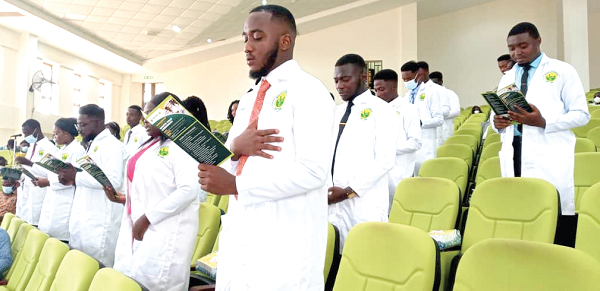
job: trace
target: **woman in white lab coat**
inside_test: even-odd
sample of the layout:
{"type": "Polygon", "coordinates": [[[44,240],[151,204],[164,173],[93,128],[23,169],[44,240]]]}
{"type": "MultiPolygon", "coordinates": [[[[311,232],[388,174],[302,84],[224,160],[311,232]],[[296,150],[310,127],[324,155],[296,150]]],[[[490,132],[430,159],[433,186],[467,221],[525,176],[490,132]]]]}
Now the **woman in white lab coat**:
{"type": "MultiPolygon", "coordinates": [[[[39,225],[39,229],[53,237],[65,241],[69,241],[69,220],[76,187],[61,184],[58,179],[58,175],[48,171],[48,178],[39,178],[34,184],[40,187],[48,187],[41,210],[39,225]]],[[[56,143],[62,146],[54,155],[57,158],[66,163],[74,164],[76,160],[86,154],[81,144],[74,139],[78,134],[76,127],[77,120],[74,118],[60,118],[55,122],[54,129],[54,135],[56,143]]],[[[34,164],[35,169],[41,166],[34,164]]]]}
{"type": "MultiPolygon", "coordinates": [[[[145,126],[150,138],[129,160],[126,171],[128,183],[124,211],[116,251],[114,268],[135,279],[151,290],[188,290],[190,263],[198,231],[199,189],[196,173],[198,163],[173,142],[162,135],[157,128],[146,122],[145,126]]],[[[145,108],[147,114],[168,96],[173,94],[166,92],[154,96],[145,108]]],[[[108,198],[115,201],[114,196],[107,193],[108,198]]],[[[192,112],[199,112],[194,108],[190,108],[192,112]]]]}

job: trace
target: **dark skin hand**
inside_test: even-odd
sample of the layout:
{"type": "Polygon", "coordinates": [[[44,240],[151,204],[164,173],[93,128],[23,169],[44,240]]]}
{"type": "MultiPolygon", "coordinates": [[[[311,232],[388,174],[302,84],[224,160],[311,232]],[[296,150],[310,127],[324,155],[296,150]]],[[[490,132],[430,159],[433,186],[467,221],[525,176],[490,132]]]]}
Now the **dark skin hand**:
{"type": "Polygon", "coordinates": [[[28,159],[24,157],[16,157],[15,160],[18,164],[29,166],[33,166],[33,162],[32,162],[28,159]]]}
{"type": "Polygon", "coordinates": [[[59,181],[60,183],[64,185],[74,185],[75,183],[75,179],[76,171],[74,167],[70,164],[68,164],[70,167],[66,169],[59,169],[59,175],[58,173],[59,181]]]}
{"type": "Polygon", "coordinates": [[[212,165],[203,164],[199,164],[198,168],[200,172],[198,173],[199,181],[202,190],[218,195],[224,195],[237,194],[236,181],[236,177],[228,172],[224,169],[220,167],[212,165]]]}
{"type": "Polygon", "coordinates": [[[506,118],[501,116],[496,115],[494,118],[494,127],[497,129],[503,129],[509,126],[512,119],[513,120],[523,124],[544,128],[546,127],[546,122],[539,110],[534,104],[530,104],[531,109],[532,107],[532,112],[528,112],[517,105],[514,105],[518,112],[509,111],[510,118],[506,118]]]}
{"type": "Polygon", "coordinates": [[[104,186],[104,191],[107,198],[112,202],[116,203],[125,204],[126,200],[126,199],[125,195],[111,188],[105,187],[104,186]],[[118,199],[117,197],[118,195],[118,199]]]}
{"type": "Polygon", "coordinates": [[[133,235],[135,240],[142,241],[145,233],[150,225],[150,223],[146,216],[147,215],[143,215],[138,219],[136,220],[133,226],[133,235]]]}
{"type": "Polygon", "coordinates": [[[333,186],[335,187],[331,187],[327,190],[332,193],[328,196],[328,203],[329,205],[341,202],[347,199],[347,193],[345,189],[343,188],[337,187],[333,186]]]}
{"type": "Polygon", "coordinates": [[[275,136],[272,135],[280,133],[278,129],[274,129],[256,130],[258,121],[256,120],[250,124],[244,132],[233,140],[231,144],[231,150],[234,154],[231,160],[237,161],[242,155],[249,156],[259,156],[270,159],[274,157],[264,152],[264,150],[281,151],[281,147],[268,144],[270,143],[279,142],[283,142],[283,137],[275,136]]]}
{"type": "Polygon", "coordinates": [[[42,188],[50,186],[48,179],[44,178],[37,178],[36,180],[32,180],[32,183],[36,186],[42,188]]]}

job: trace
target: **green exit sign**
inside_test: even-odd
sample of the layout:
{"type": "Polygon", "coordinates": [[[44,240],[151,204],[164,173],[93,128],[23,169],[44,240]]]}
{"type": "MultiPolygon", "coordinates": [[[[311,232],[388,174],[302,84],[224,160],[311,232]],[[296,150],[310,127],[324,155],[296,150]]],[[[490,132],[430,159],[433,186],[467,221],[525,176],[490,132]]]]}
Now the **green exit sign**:
{"type": "Polygon", "coordinates": [[[145,81],[146,80],[153,79],[153,76],[144,76],[145,81]]]}

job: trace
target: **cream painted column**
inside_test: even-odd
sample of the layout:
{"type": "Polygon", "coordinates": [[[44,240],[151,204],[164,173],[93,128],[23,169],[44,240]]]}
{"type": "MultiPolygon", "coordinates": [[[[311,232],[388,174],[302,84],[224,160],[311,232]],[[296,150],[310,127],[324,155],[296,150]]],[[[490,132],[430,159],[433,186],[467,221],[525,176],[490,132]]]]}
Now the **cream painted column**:
{"type": "MultiPolygon", "coordinates": [[[[574,66],[580,77],[586,92],[590,89],[590,80],[588,31],[589,27],[588,22],[588,0],[562,0],[562,16],[562,26],[562,32],[563,46],[562,50],[564,57],[564,61],[574,66]]],[[[561,13],[560,8],[557,13],[561,13]]]]}
{"type": "Polygon", "coordinates": [[[17,118],[17,124],[19,132],[20,130],[20,125],[26,120],[32,117],[32,111],[34,107],[34,101],[35,92],[28,92],[33,75],[36,71],[36,60],[38,49],[38,37],[27,33],[22,33],[20,37],[20,43],[19,50],[17,54],[17,65],[15,73],[16,90],[15,91],[15,106],[20,109],[17,118]]]}
{"type": "MultiPolygon", "coordinates": [[[[418,59],[417,52],[418,47],[417,42],[417,3],[416,2],[400,7],[399,23],[400,31],[399,40],[401,57],[400,62],[397,66],[399,69],[405,62],[418,59]]],[[[400,85],[403,83],[399,82],[399,94],[402,96],[406,91],[405,87],[400,85]]]]}

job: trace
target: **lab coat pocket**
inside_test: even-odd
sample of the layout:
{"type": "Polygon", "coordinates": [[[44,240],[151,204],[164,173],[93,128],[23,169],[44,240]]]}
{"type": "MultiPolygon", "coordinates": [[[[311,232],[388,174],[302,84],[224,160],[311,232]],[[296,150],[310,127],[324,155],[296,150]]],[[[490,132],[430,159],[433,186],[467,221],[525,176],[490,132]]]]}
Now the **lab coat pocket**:
{"type": "Polygon", "coordinates": [[[168,262],[172,257],[169,249],[166,242],[169,241],[169,236],[165,236],[149,228],[144,235],[143,241],[140,241],[134,257],[133,263],[137,272],[142,273],[145,275],[154,277],[159,276],[162,270],[166,266],[165,262],[168,262]]]}

